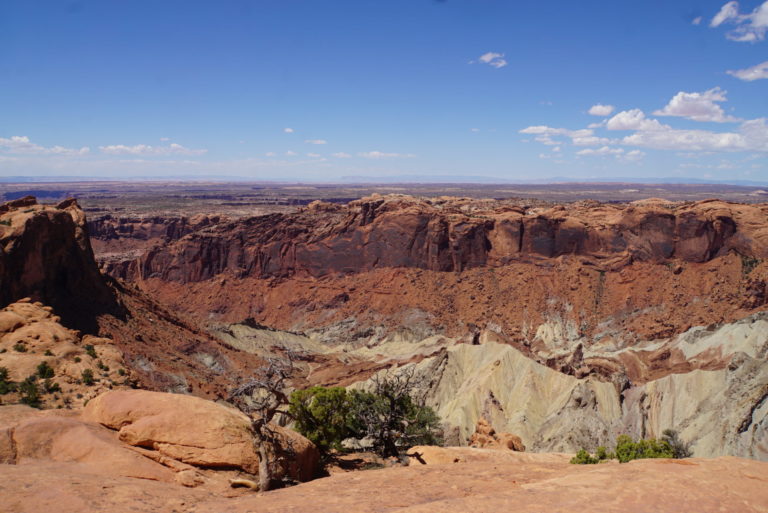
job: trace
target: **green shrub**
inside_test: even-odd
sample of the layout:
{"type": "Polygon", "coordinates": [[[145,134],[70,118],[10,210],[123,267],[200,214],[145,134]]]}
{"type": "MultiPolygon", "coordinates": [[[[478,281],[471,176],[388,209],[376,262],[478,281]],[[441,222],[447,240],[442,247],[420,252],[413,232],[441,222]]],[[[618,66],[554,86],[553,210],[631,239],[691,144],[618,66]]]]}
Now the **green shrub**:
{"type": "Polygon", "coordinates": [[[41,396],[40,391],[36,382],[36,376],[33,375],[28,377],[18,385],[18,391],[20,394],[20,401],[24,404],[37,408],[41,408],[41,396]]]}
{"type": "Polygon", "coordinates": [[[14,350],[18,352],[27,352],[27,348],[25,344],[20,342],[18,343],[16,343],[13,347],[14,350]]]}
{"type": "Polygon", "coordinates": [[[0,220],[0,225],[9,226],[11,226],[11,221],[9,220],[0,220]]]}
{"type": "Polygon", "coordinates": [[[676,459],[688,458],[692,456],[692,452],[690,449],[690,444],[686,443],[679,439],[677,431],[670,429],[665,429],[662,434],[662,440],[666,442],[671,448],[676,459]]]}
{"type": "Polygon", "coordinates": [[[596,454],[592,456],[583,448],[569,462],[575,464],[592,464],[611,459],[618,459],[621,464],[637,459],[658,458],[685,458],[691,455],[688,445],[679,440],[675,431],[671,430],[664,430],[664,436],[660,441],[654,438],[635,441],[628,435],[621,435],[617,438],[615,450],[609,453],[606,447],[602,446],[598,447],[596,454]]]}
{"type": "Polygon", "coordinates": [[[40,378],[45,379],[54,378],[54,370],[49,366],[47,362],[41,362],[37,367],[37,374],[40,378]]]}
{"type": "Polygon", "coordinates": [[[88,344],[84,346],[84,348],[86,352],[90,357],[95,359],[97,358],[97,354],[93,345],[89,344],[88,344]]]}
{"type": "Polygon", "coordinates": [[[16,384],[9,380],[9,370],[5,367],[0,367],[0,395],[3,395],[12,392],[16,390],[16,384]]]}
{"type": "Polygon", "coordinates": [[[44,383],[44,389],[47,393],[51,393],[60,392],[61,388],[59,384],[54,382],[50,379],[46,379],[44,383]]]}
{"type": "Polygon", "coordinates": [[[582,448],[577,453],[570,461],[571,464],[596,464],[600,462],[596,457],[592,457],[589,452],[582,448]]]}
{"type": "Polygon", "coordinates": [[[296,390],[291,395],[289,405],[289,413],[296,421],[296,430],[313,442],[322,452],[326,453],[331,449],[340,449],[342,441],[350,436],[350,407],[346,390],[341,387],[324,388],[318,385],[305,390],[296,390]]]}
{"type": "Polygon", "coordinates": [[[125,376],[126,373],[125,369],[121,368],[118,369],[118,374],[121,376],[125,376]]]}
{"type": "Polygon", "coordinates": [[[401,449],[416,445],[433,445],[443,443],[439,419],[432,409],[421,404],[411,396],[414,384],[411,373],[409,377],[396,376],[386,376],[374,382],[375,392],[347,391],[342,387],[326,388],[317,386],[306,390],[297,390],[291,395],[289,413],[295,421],[297,430],[312,441],[325,453],[333,449],[340,449],[342,440],[349,438],[361,439],[366,438],[371,440],[375,451],[384,456],[398,456],[401,449]]]}
{"type": "Polygon", "coordinates": [[[76,363],[80,363],[81,362],[81,358],[79,356],[75,356],[74,358],[74,362],[76,363]]]}
{"type": "Polygon", "coordinates": [[[82,381],[85,385],[89,386],[94,385],[95,381],[92,369],[86,369],[84,370],[83,370],[81,375],[82,379],[82,381]]]}
{"type": "Polygon", "coordinates": [[[50,350],[46,350],[44,353],[45,356],[54,356],[54,355],[50,350]]]}
{"type": "Polygon", "coordinates": [[[97,363],[97,367],[101,370],[105,372],[107,372],[110,370],[108,366],[107,366],[100,360],[98,360],[97,363]]]}

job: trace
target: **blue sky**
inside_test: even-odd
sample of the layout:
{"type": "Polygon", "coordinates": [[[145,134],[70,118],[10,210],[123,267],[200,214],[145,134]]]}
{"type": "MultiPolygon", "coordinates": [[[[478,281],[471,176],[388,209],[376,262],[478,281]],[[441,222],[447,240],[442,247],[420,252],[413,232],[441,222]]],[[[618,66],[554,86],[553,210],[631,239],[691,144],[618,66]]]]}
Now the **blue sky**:
{"type": "Polygon", "coordinates": [[[60,175],[117,177],[236,176],[258,180],[337,180],[345,176],[479,176],[518,180],[564,177],[582,179],[675,177],[720,180],[768,180],[768,1],[553,1],[449,0],[71,1],[6,0],[0,3],[0,176],[60,175]]]}

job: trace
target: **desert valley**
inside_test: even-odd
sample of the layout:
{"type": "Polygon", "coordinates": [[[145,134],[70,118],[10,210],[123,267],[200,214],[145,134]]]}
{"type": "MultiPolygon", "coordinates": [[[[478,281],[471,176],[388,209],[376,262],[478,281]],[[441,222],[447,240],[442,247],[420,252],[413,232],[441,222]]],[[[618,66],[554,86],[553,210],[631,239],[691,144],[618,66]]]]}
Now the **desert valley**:
{"type": "Polygon", "coordinates": [[[90,213],[74,199],[48,205],[28,196],[0,205],[0,301],[0,367],[6,369],[0,416],[1,489],[9,511],[37,511],[60,504],[60,511],[305,511],[386,511],[498,511],[514,503],[522,511],[575,511],[586,502],[606,511],[723,511],[764,511],[768,506],[768,205],[708,199],[677,201],[653,198],[622,202],[498,199],[374,193],[345,203],[318,200],[252,216],[196,212],[167,215],[90,213]],[[248,418],[233,407],[230,392],[269,361],[299,354],[285,390],[305,390],[315,386],[367,390],[381,377],[407,371],[417,384],[413,390],[439,418],[443,447],[404,446],[401,461],[375,458],[374,453],[341,451],[331,466],[314,445],[293,430],[290,418],[282,418],[278,446],[291,439],[292,456],[275,467],[274,479],[305,483],[261,494],[232,484],[258,482],[260,456],[248,418]],[[618,435],[660,440],[665,430],[674,430],[692,458],[577,465],[568,462],[577,451],[616,446],[618,435]]]}

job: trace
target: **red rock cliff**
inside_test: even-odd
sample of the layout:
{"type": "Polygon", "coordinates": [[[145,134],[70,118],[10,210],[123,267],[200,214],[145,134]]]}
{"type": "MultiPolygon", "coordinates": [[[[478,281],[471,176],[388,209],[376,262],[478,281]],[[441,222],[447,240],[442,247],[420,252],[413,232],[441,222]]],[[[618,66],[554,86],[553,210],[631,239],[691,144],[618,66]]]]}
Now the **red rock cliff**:
{"type": "Polygon", "coordinates": [[[221,224],[187,236],[167,246],[153,248],[135,261],[110,266],[109,272],[122,278],[153,278],[184,283],[203,281],[227,271],[238,277],[286,277],[294,275],[321,276],[338,273],[348,274],[388,267],[416,268],[434,271],[458,271],[485,266],[497,267],[515,261],[532,261],[576,254],[601,268],[616,269],[632,262],[662,262],[673,258],[688,262],[705,262],[733,251],[747,257],[768,258],[768,205],[743,205],[714,200],[674,205],[655,200],[626,205],[614,205],[591,202],[548,209],[524,209],[488,203],[457,200],[418,200],[407,196],[367,197],[342,207],[317,203],[295,214],[276,214],[221,224]]]}

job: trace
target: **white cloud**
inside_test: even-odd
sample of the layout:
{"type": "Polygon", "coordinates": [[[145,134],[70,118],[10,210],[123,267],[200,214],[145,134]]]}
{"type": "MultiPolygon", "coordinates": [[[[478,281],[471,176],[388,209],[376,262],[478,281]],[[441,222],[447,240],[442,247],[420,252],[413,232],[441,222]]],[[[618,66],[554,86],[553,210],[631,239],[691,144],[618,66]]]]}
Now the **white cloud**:
{"type": "Polygon", "coordinates": [[[35,155],[81,156],[90,153],[90,147],[82,147],[78,149],[66,148],[58,145],[50,147],[44,147],[34,143],[26,136],[12,136],[9,138],[4,138],[0,137],[0,150],[6,153],[35,155]]]}
{"type": "Polygon", "coordinates": [[[644,113],[639,109],[631,109],[631,110],[619,112],[607,121],[606,126],[607,130],[626,130],[649,131],[655,131],[669,129],[669,126],[661,124],[658,120],[646,118],[644,113]]]}
{"type": "Polygon", "coordinates": [[[603,146],[602,148],[596,149],[589,148],[576,152],[576,155],[585,156],[596,156],[615,155],[619,155],[624,153],[624,149],[620,148],[612,148],[608,146],[603,146]]]}
{"type": "Polygon", "coordinates": [[[612,143],[610,139],[598,137],[594,135],[594,130],[590,129],[584,129],[572,130],[561,128],[556,128],[543,125],[531,126],[519,131],[519,133],[536,135],[535,140],[546,145],[556,146],[561,143],[552,137],[562,136],[569,137],[574,145],[580,146],[601,145],[612,143]]]}
{"type": "Polygon", "coordinates": [[[639,150],[631,150],[624,155],[624,159],[627,160],[632,161],[636,161],[640,160],[646,155],[645,152],[643,152],[639,150]]]}
{"type": "Polygon", "coordinates": [[[741,14],[739,11],[739,5],[737,1],[729,1],[721,7],[720,11],[713,17],[709,25],[710,27],[715,28],[726,23],[734,25],[736,27],[726,34],[726,38],[739,42],[755,42],[764,40],[768,26],[768,1],[755,8],[750,14],[741,14]]]}
{"type": "Polygon", "coordinates": [[[295,156],[298,154],[295,152],[290,150],[285,152],[285,156],[295,156]]]}
{"type": "Polygon", "coordinates": [[[98,147],[102,153],[113,155],[132,155],[155,156],[159,156],[175,154],[186,155],[201,155],[206,153],[207,149],[190,149],[176,143],[172,143],[167,146],[155,146],[140,144],[131,146],[123,145],[111,145],[98,147]]]}
{"type": "Polygon", "coordinates": [[[508,64],[504,54],[492,52],[487,52],[479,57],[478,60],[483,63],[491,66],[498,69],[507,66],[508,64]]]}
{"type": "Polygon", "coordinates": [[[331,155],[337,158],[351,158],[351,155],[347,153],[343,152],[336,152],[338,153],[334,153],[331,155]]]}
{"type": "Polygon", "coordinates": [[[760,79],[768,79],[768,61],[764,62],[742,70],[727,71],[727,73],[744,81],[752,81],[760,79]]]}
{"type": "Polygon", "coordinates": [[[290,128],[285,128],[283,129],[284,133],[294,133],[294,129],[290,128]]]}
{"type": "Polygon", "coordinates": [[[703,20],[703,17],[699,16],[693,19],[691,23],[694,25],[700,25],[703,20]]]}
{"type": "Polygon", "coordinates": [[[715,86],[715,88],[699,93],[678,92],[663,109],[654,111],[653,115],[664,116],[673,116],[684,117],[695,121],[706,122],[733,122],[739,119],[725,114],[722,108],[718,103],[727,101],[726,94],[728,93],[715,86]]]}
{"type": "Polygon", "coordinates": [[[317,145],[323,145],[327,144],[327,141],[322,139],[309,139],[304,141],[305,143],[317,145]]]}
{"type": "Polygon", "coordinates": [[[416,156],[411,154],[388,153],[377,151],[370,151],[368,152],[361,152],[357,155],[364,158],[374,159],[391,158],[411,158],[416,156]]]}
{"type": "Polygon", "coordinates": [[[166,142],[170,140],[170,138],[166,137],[161,137],[160,140],[162,142],[166,142]]]}
{"type": "Polygon", "coordinates": [[[670,128],[656,131],[639,131],[622,139],[621,143],[625,145],[636,146],[665,150],[690,151],[716,151],[720,152],[751,151],[768,152],[768,126],[765,118],[760,118],[743,122],[740,126],[738,132],[716,132],[701,130],[679,130],[670,128]]]}
{"type": "Polygon", "coordinates": [[[478,132],[481,130],[478,128],[471,128],[470,131],[473,132],[478,132]]]}
{"type": "Polygon", "coordinates": [[[269,157],[275,157],[278,155],[274,152],[268,152],[264,154],[266,155],[264,156],[269,157]]]}
{"type": "Polygon", "coordinates": [[[610,105],[596,104],[591,107],[588,112],[590,115],[601,116],[607,116],[611,114],[614,110],[614,106],[610,105]]]}
{"type": "Polygon", "coordinates": [[[558,153],[562,151],[561,150],[560,146],[557,146],[553,148],[550,150],[554,153],[558,153]]]}
{"type": "Polygon", "coordinates": [[[307,153],[307,156],[311,158],[320,158],[321,156],[320,154],[314,153],[307,153]]]}

